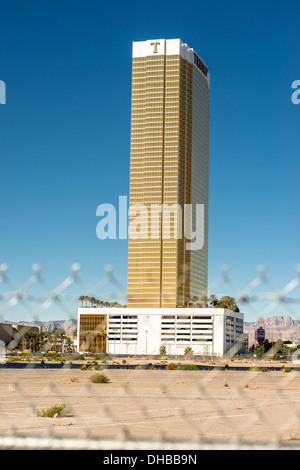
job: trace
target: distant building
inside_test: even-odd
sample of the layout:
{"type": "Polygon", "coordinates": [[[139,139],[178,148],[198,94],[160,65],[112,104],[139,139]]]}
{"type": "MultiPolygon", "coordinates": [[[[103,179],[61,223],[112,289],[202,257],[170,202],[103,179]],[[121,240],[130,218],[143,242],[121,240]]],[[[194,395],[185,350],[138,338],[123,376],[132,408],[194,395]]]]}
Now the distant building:
{"type": "Polygon", "coordinates": [[[186,347],[191,347],[195,355],[221,356],[225,354],[234,354],[241,351],[241,346],[243,331],[243,314],[226,309],[217,308],[94,308],[78,308],[78,339],[79,351],[102,352],[125,355],[136,355],[159,354],[160,347],[164,346],[168,355],[183,355],[186,347]]]}
{"type": "MultiPolygon", "coordinates": [[[[184,307],[186,297],[201,297],[207,295],[208,243],[209,122],[210,75],[207,67],[195,51],[179,39],[160,39],[133,42],[132,75],[131,141],[130,183],[130,206],[145,208],[149,214],[155,208],[162,208],[152,234],[129,238],[128,253],[128,308],[165,308],[184,307]],[[194,232],[196,228],[196,204],[204,205],[204,221],[200,223],[204,230],[203,246],[198,249],[189,248],[190,243],[183,232],[183,227],[190,227],[194,232]],[[174,217],[175,233],[168,233],[167,224],[174,217]],[[192,213],[188,212],[193,205],[192,213]]],[[[143,211],[143,222],[148,228],[148,219],[143,211]]],[[[129,218],[130,223],[134,217],[133,213],[129,218]]]]}
{"type": "Polygon", "coordinates": [[[128,239],[128,285],[127,308],[78,308],[78,351],[84,351],[126,355],[157,355],[163,345],[168,355],[183,355],[186,348],[190,347],[196,355],[221,356],[225,354],[234,354],[242,350],[243,314],[223,308],[189,308],[189,299],[200,299],[207,296],[208,246],[209,121],[210,74],[206,65],[195,51],[179,39],[160,39],[133,42],[132,76],[130,187],[129,229],[137,225],[141,227],[128,239]],[[190,241],[196,237],[197,228],[201,233],[199,244],[190,241]],[[136,219],[136,211],[140,212],[139,223],[136,219]]]}
{"type": "Polygon", "coordinates": [[[255,340],[256,344],[260,344],[261,345],[265,340],[265,329],[261,327],[255,330],[255,340]]]}
{"type": "Polygon", "coordinates": [[[249,335],[246,333],[245,332],[242,336],[242,345],[243,351],[244,353],[248,351],[249,347],[249,335]]]}
{"type": "Polygon", "coordinates": [[[29,331],[36,331],[36,332],[40,331],[40,327],[33,326],[27,325],[16,324],[4,323],[0,323],[0,341],[4,342],[6,348],[11,349],[15,349],[21,346],[22,342],[22,336],[24,332],[29,331]]]}
{"type": "Polygon", "coordinates": [[[0,341],[3,341],[6,347],[12,340],[13,338],[13,328],[11,324],[1,323],[0,324],[0,341]]]}

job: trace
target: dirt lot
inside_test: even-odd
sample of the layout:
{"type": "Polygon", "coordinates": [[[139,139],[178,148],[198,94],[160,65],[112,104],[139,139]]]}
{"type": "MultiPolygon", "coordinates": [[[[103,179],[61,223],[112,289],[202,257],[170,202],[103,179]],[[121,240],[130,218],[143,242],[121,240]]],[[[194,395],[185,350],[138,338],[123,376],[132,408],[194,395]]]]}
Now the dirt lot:
{"type": "Polygon", "coordinates": [[[157,370],[105,370],[100,372],[108,376],[109,384],[93,384],[88,379],[95,371],[75,369],[5,369],[0,369],[0,436],[15,434],[29,436],[44,436],[48,435],[68,437],[114,437],[125,431],[133,438],[144,439],[198,440],[203,439],[210,441],[232,441],[238,437],[240,441],[261,442],[273,442],[279,439],[291,443],[299,444],[300,434],[300,372],[264,372],[157,370]],[[61,402],[67,405],[68,413],[66,417],[48,418],[36,416],[40,411],[61,402]]]}

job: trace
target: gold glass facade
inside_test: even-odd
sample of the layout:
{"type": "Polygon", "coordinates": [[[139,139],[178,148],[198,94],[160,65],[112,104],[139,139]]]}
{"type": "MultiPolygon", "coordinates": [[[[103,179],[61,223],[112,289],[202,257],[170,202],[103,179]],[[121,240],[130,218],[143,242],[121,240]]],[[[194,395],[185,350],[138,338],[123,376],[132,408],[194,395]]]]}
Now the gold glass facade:
{"type": "MultiPolygon", "coordinates": [[[[193,150],[194,103],[193,96],[195,87],[199,87],[199,81],[205,88],[205,100],[199,105],[206,109],[196,110],[207,126],[199,133],[208,131],[209,88],[206,79],[195,66],[179,54],[169,55],[154,54],[141,57],[134,57],[132,67],[131,159],[130,168],[130,201],[129,226],[135,220],[139,221],[140,236],[132,237],[129,230],[128,265],[128,307],[183,307],[186,296],[206,294],[207,272],[207,249],[202,257],[195,258],[193,252],[186,249],[186,241],[184,237],[184,204],[208,204],[208,180],[199,190],[195,187],[208,177],[208,148],[201,148],[197,139],[193,150]],[[181,218],[175,209],[179,203],[181,210],[181,218]],[[192,178],[193,166],[198,174],[192,178]],[[177,232],[182,232],[182,237],[178,239],[177,232]],[[205,161],[205,166],[201,165],[201,158],[205,161]],[[165,221],[170,221],[169,228],[165,221]]],[[[201,127],[201,122],[196,124],[201,127]]]]}
{"type": "Polygon", "coordinates": [[[95,353],[106,353],[107,324],[107,315],[95,314],[85,314],[80,316],[79,346],[79,350],[95,353]]]}

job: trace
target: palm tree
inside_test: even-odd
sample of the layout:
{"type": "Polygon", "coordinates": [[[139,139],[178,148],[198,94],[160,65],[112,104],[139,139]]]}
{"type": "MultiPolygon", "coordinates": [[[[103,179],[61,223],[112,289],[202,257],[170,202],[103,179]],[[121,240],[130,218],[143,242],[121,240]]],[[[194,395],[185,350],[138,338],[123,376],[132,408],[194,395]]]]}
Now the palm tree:
{"type": "Polygon", "coordinates": [[[90,297],[89,300],[91,302],[91,306],[93,309],[94,306],[94,302],[95,304],[96,300],[94,297],[90,297]]]}
{"type": "Polygon", "coordinates": [[[231,304],[231,299],[233,299],[229,296],[222,296],[220,299],[220,301],[223,305],[224,303],[225,308],[229,308],[230,302],[231,304]]]}
{"type": "Polygon", "coordinates": [[[228,309],[231,302],[231,297],[229,296],[224,296],[223,301],[225,304],[228,309]]]}
{"type": "Polygon", "coordinates": [[[33,331],[32,334],[31,347],[34,353],[35,352],[39,349],[40,340],[39,342],[39,332],[33,331]]]}
{"type": "Polygon", "coordinates": [[[73,348],[72,349],[73,343],[73,342],[70,337],[66,337],[65,342],[65,343],[67,347],[67,351],[70,352],[73,348]]]}
{"type": "Polygon", "coordinates": [[[197,303],[199,299],[197,296],[193,296],[192,301],[193,299],[194,305],[194,307],[197,307],[197,303]]]}
{"type": "Polygon", "coordinates": [[[215,307],[217,305],[218,301],[218,300],[217,296],[216,296],[212,294],[211,294],[209,298],[210,304],[211,302],[212,307],[215,307]]]}
{"type": "Polygon", "coordinates": [[[40,343],[40,332],[34,331],[28,330],[30,331],[25,331],[23,335],[24,340],[23,345],[22,344],[23,349],[28,349],[35,352],[37,350],[40,343]],[[28,344],[29,342],[29,346],[28,344]]]}
{"type": "Polygon", "coordinates": [[[23,350],[26,349],[32,350],[31,349],[32,331],[24,331],[22,335],[22,346],[23,350]],[[28,343],[29,341],[29,345],[28,347],[28,343]]]}
{"type": "Polygon", "coordinates": [[[48,332],[40,331],[39,330],[38,334],[39,350],[42,350],[44,345],[47,343],[47,335],[44,334],[48,332]]]}
{"type": "Polygon", "coordinates": [[[190,304],[190,301],[191,299],[189,295],[186,295],[185,298],[185,302],[187,307],[189,308],[190,304]]]}
{"type": "Polygon", "coordinates": [[[239,311],[239,309],[234,298],[230,296],[222,296],[219,301],[218,304],[218,306],[222,308],[222,307],[225,308],[235,311],[239,311]]]}
{"type": "Polygon", "coordinates": [[[43,334],[43,345],[45,345],[45,350],[51,350],[51,345],[50,347],[51,339],[51,332],[49,331],[44,331],[42,332],[43,334]]]}
{"type": "Polygon", "coordinates": [[[65,331],[61,328],[54,328],[51,333],[51,336],[54,343],[54,348],[56,353],[59,345],[57,343],[59,339],[60,341],[60,345],[62,345],[63,338],[65,337],[65,331]]]}
{"type": "Polygon", "coordinates": [[[83,301],[86,300],[86,296],[82,295],[77,299],[80,301],[81,301],[81,306],[83,309],[83,301]]]}

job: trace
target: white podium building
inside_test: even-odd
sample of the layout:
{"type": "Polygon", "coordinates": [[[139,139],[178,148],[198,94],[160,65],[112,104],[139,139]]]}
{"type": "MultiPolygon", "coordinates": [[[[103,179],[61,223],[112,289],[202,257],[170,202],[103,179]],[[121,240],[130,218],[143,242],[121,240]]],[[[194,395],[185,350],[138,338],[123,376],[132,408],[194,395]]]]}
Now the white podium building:
{"type": "Polygon", "coordinates": [[[167,355],[183,355],[186,347],[191,347],[195,355],[221,356],[232,351],[232,355],[239,350],[241,345],[243,332],[243,314],[226,309],[218,308],[87,308],[78,308],[78,339],[79,351],[104,352],[117,355],[158,355],[161,346],[165,346],[167,355]]]}

